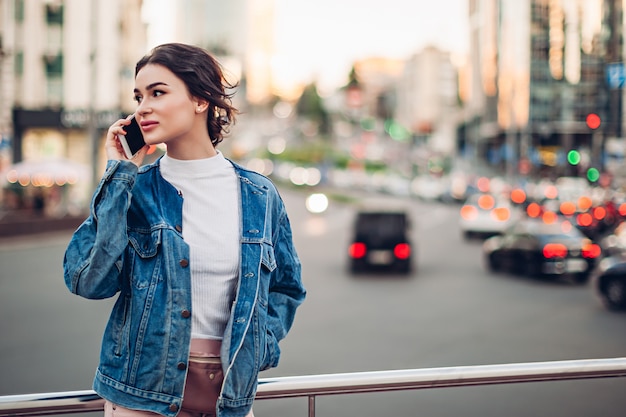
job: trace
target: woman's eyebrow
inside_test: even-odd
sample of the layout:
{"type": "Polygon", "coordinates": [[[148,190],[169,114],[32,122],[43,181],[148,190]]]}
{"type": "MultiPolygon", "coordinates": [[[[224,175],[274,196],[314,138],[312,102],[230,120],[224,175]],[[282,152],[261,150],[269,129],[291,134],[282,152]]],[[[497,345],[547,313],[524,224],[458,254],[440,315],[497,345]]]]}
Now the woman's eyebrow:
{"type": "MultiPolygon", "coordinates": [[[[154,82],[156,83],[149,84],[146,88],[148,91],[152,89],[153,89],[158,86],[163,85],[167,86],[168,85],[164,82],[154,82]]],[[[134,91],[135,93],[139,92],[139,89],[135,88],[134,91]]]]}

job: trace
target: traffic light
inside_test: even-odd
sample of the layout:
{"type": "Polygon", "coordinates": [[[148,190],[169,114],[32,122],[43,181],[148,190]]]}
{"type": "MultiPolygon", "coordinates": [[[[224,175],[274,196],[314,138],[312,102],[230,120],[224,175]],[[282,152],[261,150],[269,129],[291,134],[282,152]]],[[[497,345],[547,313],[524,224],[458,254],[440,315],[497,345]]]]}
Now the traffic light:
{"type": "Polygon", "coordinates": [[[581,155],[579,151],[572,149],[567,154],[567,160],[569,164],[574,165],[578,165],[581,161],[581,155]]]}
{"type": "Polygon", "coordinates": [[[598,169],[596,168],[589,168],[587,171],[587,178],[590,182],[594,182],[598,181],[600,177],[600,173],[598,169]]]}
{"type": "Polygon", "coordinates": [[[589,128],[593,130],[594,130],[600,127],[601,123],[601,119],[599,115],[595,113],[591,113],[587,115],[586,119],[586,123],[589,128]]]}

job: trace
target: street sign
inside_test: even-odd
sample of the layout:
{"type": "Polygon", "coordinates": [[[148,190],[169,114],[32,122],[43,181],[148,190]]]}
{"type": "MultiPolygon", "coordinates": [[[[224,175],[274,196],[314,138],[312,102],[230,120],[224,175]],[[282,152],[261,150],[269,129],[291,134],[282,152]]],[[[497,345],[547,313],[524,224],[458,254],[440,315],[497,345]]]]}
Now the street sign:
{"type": "Polygon", "coordinates": [[[619,89],[623,88],[626,80],[626,72],[623,63],[610,63],[606,65],[606,71],[607,81],[611,89],[619,89]]]}

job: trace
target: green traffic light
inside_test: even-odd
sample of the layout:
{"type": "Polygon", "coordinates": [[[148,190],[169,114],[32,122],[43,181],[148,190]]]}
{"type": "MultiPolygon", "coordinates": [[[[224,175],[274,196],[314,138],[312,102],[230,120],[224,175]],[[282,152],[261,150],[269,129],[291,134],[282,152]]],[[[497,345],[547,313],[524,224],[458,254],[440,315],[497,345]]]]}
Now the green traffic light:
{"type": "Polygon", "coordinates": [[[581,162],[581,157],[580,153],[576,150],[570,150],[567,155],[567,161],[572,165],[577,165],[581,162]]]}
{"type": "Polygon", "coordinates": [[[596,168],[589,168],[587,171],[587,179],[592,182],[596,182],[600,178],[600,174],[598,169],[596,168]]]}

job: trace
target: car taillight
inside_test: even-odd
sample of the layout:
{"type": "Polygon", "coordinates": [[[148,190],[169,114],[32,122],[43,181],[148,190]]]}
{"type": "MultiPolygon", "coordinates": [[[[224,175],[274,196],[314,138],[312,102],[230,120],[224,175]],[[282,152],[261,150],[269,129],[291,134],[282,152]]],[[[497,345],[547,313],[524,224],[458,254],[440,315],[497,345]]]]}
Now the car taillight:
{"type": "Polygon", "coordinates": [[[360,242],[356,242],[352,244],[351,244],[349,248],[349,255],[351,258],[358,259],[362,258],[366,255],[367,251],[367,247],[365,243],[360,242]]]}
{"type": "Polygon", "coordinates": [[[594,259],[599,257],[601,253],[601,249],[599,245],[590,243],[585,245],[584,245],[582,249],[582,256],[585,258],[594,259]]]}
{"type": "Polygon", "coordinates": [[[593,217],[598,220],[603,220],[606,216],[606,209],[603,207],[595,207],[593,210],[593,217]]]}
{"type": "Polygon", "coordinates": [[[549,243],[544,246],[543,251],[543,256],[546,258],[563,258],[567,256],[568,251],[567,247],[563,244],[557,243],[549,243]]]}
{"type": "Polygon", "coordinates": [[[491,216],[494,220],[503,222],[509,220],[510,216],[510,211],[508,208],[504,207],[495,207],[491,212],[491,216]]]}
{"type": "Polygon", "coordinates": [[[542,207],[538,204],[533,202],[528,205],[526,211],[528,216],[532,218],[536,218],[540,216],[542,212],[542,207]]]}
{"type": "Polygon", "coordinates": [[[593,222],[593,218],[591,214],[587,213],[582,213],[577,216],[577,223],[579,226],[586,227],[590,226],[593,222]]]}
{"type": "Polygon", "coordinates": [[[475,219],[478,215],[478,211],[475,206],[467,205],[466,205],[461,208],[461,212],[460,213],[462,218],[466,220],[471,220],[475,219]]]}
{"type": "Polygon", "coordinates": [[[394,254],[396,258],[401,259],[407,259],[410,257],[411,249],[409,244],[407,243],[399,243],[401,244],[397,244],[394,248],[394,254]]]}

